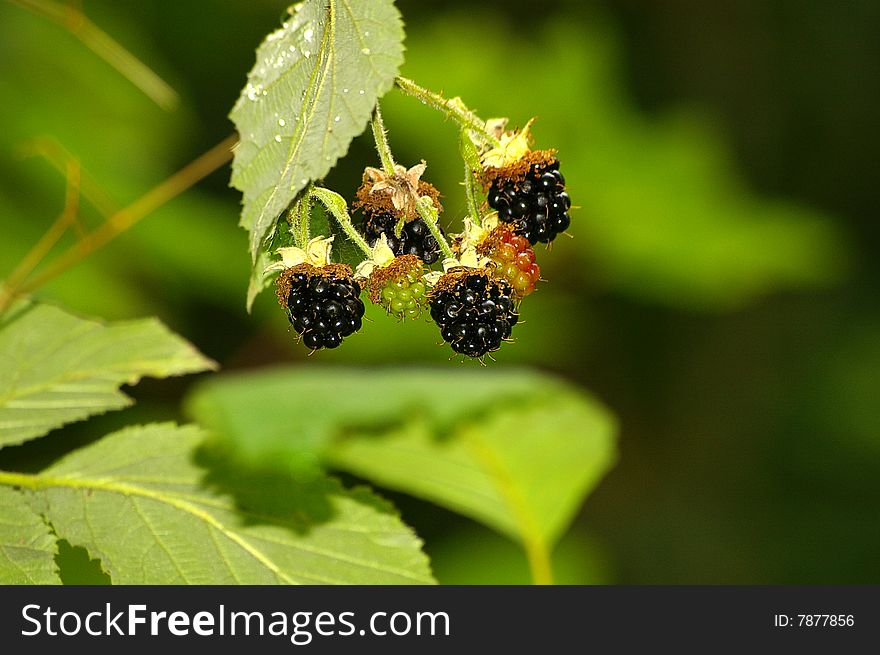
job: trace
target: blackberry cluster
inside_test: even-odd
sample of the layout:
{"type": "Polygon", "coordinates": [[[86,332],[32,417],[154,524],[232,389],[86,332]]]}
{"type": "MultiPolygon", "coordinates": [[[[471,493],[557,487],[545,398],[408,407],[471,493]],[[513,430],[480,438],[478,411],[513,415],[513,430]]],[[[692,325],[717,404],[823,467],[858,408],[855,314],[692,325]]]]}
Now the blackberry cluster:
{"type": "Polygon", "coordinates": [[[449,343],[455,352],[472,357],[480,357],[499,348],[503,340],[510,337],[512,328],[519,318],[514,306],[511,287],[506,281],[493,279],[482,273],[471,273],[462,276],[448,285],[444,286],[430,298],[431,316],[441,329],[442,338],[449,343]]]}
{"type": "Polygon", "coordinates": [[[294,272],[289,276],[290,290],[286,300],[289,320],[296,332],[302,335],[303,343],[313,350],[324,348],[336,348],[347,337],[360,329],[365,309],[364,303],[360,299],[361,287],[354,279],[342,275],[300,272],[294,272]]]}
{"type": "Polygon", "coordinates": [[[367,213],[362,229],[365,238],[370,246],[374,245],[377,240],[384,234],[392,251],[396,255],[414,255],[418,257],[426,264],[430,265],[437,261],[440,255],[440,248],[436,240],[431,234],[424,220],[420,217],[405,223],[399,238],[395,235],[394,230],[398,220],[395,216],[389,213],[367,213]]]}
{"type": "Polygon", "coordinates": [[[568,212],[571,206],[571,201],[565,190],[565,180],[559,169],[559,162],[554,158],[548,162],[536,163],[531,165],[524,179],[516,180],[497,178],[493,181],[488,194],[488,205],[498,211],[499,220],[512,226],[516,234],[525,237],[533,245],[539,242],[549,242],[569,227],[570,219],[568,212]]]}

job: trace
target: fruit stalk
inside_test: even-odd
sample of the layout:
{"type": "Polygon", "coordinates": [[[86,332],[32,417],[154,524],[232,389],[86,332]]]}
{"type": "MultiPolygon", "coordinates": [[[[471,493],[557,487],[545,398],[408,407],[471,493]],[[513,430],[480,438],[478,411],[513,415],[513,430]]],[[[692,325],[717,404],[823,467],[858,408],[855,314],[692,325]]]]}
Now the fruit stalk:
{"type": "Polygon", "coordinates": [[[387,175],[392,176],[395,174],[395,164],[387,138],[387,132],[385,128],[379,105],[377,102],[371,121],[371,125],[377,152],[379,156],[383,170],[387,175]]]}
{"type": "Polygon", "coordinates": [[[372,251],[369,245],[355,228],[347,211],[347,205],[344,199],[338,194],[328,189],[320,187],[314,187],[310,193],[311,196],[321,202],[334,217],[342,228],[350,240],[355,243],[362,252],[369,257],[372,251]]]}
{"type": "Polygon", "coordinates": [[[500,141],[487,131],[485,121],[464,105],[460,98],[446,99],[441,95],[420,86],[410,79],[398,76],[395,81],[396,86],[404,93],[417,98],[426,104],[443,113],[454,120],[462,127],[475,133],[483,142],[491,147],[500,147],[500,141]]]}

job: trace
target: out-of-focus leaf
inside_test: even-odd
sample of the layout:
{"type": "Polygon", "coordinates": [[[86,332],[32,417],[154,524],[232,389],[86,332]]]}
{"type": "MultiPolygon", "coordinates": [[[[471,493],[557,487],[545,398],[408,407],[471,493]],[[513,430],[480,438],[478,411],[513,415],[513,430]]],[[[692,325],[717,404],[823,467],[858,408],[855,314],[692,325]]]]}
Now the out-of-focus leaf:
{"type": "Polygon", "coordinates": [[[291,15],[281,28],[270,34],[257,50],[257,63],[249,74],[248,81],[230,115],[241,137],[233,165],[232,184],[244,193],[241,223],[250,233],[250,249],[254,261],[275,228],[280,214],[309,182],[323,177],[347,150],[352,139],[364,130],[377,99],[389,89],[403,60],[403,29],[398,11],[391,0],[307,0],[291,8],[291,15]]]}
{"type": "Polygon", "coordinates": [[[585,496],[614,462],[614,423],[607,411],[583,392],[552,377],[524,370],[485,371],[413,370],[398,371],[300,368],[278,370],[214,379],[201,386],[189,401],[189,411],[245,460],[301,470],[322,456],[333,466],[358,475],[383,486],[425,498],[483,522],[515,539],[534,537],[551,544],[564,530],[585,496]]]}
{"type": "Polygon", "coordinates": [[[0,487],[0,584],[22,584],[35,585],[60,584],[54,560],[56,549],[56,541],[48,526],[39,515],[30,508],[25,497],[21,492],[5,487],[0,487]]]}
{"type": "Polygon", "coordinates": [[[187,342],[170,332],[156,318],[108,325],[75,317],[53,306],[22,302],[0,317],[0,447],[17,444],[39,437],[64,424],[129,405],[132,401],[118,390],[122,384],[136,384],[143,376],[166,377],[212,369],[216,364],[200,354],[187,342]]]}
{"type": "MultiPolygon", "coordinates": [[[[532,583],[526,556],[516,545],[480,526],[474,525],[467,528],[456,530],[429,542],[429,552],[434,573],[441,585],[523,585],[532,583]]],[[[555,584],[568,585],[586,585],[609,584],[614,581],[604,551],[597,542],[579,530],[573,529],[563,537],[553,551],[553,576],[555,584]]]]}
{"type": "Polygon", "coordinates": [[[71,454],[30,480],[29,485],[59,537],[97,557],[114,584],[243,584],[300,583],[380,584],[431,583],[432,579],[419,539],[401,523],[389,506],[365,490],[346,491],[326,477],[306,485],[297,485],[289,480],[259,475],[259,485],[240,470],[219,470],[208,474],[191,461],[204,436],[198,428],[156,424],[122,430],[71,454]]]}

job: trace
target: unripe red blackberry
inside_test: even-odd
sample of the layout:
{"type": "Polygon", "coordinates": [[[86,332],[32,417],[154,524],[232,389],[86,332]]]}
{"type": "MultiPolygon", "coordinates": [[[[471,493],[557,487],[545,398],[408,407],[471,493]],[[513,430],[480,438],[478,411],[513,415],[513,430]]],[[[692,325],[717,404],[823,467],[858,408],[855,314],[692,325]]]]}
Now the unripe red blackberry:
{"type": "Polygon", "coordinates": [[[429,298],[432,319],[440,326],[442,339],[449,343],[455,352],[471,357],[480,357],[499,348],[502,342],[510,337],[512,328],[518,320],[510,286],[506,281],[494,279],[483,270],[463,270],[446,273],[438,282],[429,298]]]}
{"type": "Polygon", "coordinates": [[[488,185],[488,205],[498,212],[499,221],[511,225],[515,233],[526,238],[533,245],[539,242],[551,242],[570,225],[569,211],[572,202],[565,190],[565,180],[559,169],[559,161],[547,151],[532,151],[515,163],[500,169],[489,169],[484,172],[484,178],[488,185]]]}
{"type": "Polygon", "coordinates": [[[297,333],[302,335],[303,344],[313,350],[338,347],[343,339],[360,329],[365,309],[364,304],[360,299],[361,287],[353,277],[351,268],[345,265],[333,264],[317,267],[306,262],[285,270],[278,279],[277,292],[280,303],[287,309],[289,321],[297,333]]]}
{"type": "MultiPolygon", "coordinates": [[[[373,246],[381,236],[385,235],[389,246],[396,256],[411,255],[418,257],[426,264],[430,265],[437,261],[441,253],[439,245],[431,233],[421,216],[404,224],[400,237],[396,237],[394,229],[398,221],[397,217],[390,213],[374,213],[364,209],[365,219],[360,229],[369,245],[373,246]]],[[[443,233],[438,224],[438,229],[443,233]]]]}
{"type": "Polygon", "coordinates": [[[423,275],[425,271],[422,260],[412,254],[397,257],[387,266],[374,268],[370,275],[367,284],[371,301],[384,307],[388,313],[396,315],[400,318],[417,317],[421,312],[427,300],[427,290],[423,275]]]}
{"type": "Polygon", "coordinates": [[[490,233],[478,247],[478,254],[488,257],[492,262],[494,275],[507,281],[511,286],[516,297],[522,298],[534,291],[535,285],[540,277],[540,269],[535,260],[535,254],[527,239],[514,233],[510,227],[501,224],[490,233]]]}

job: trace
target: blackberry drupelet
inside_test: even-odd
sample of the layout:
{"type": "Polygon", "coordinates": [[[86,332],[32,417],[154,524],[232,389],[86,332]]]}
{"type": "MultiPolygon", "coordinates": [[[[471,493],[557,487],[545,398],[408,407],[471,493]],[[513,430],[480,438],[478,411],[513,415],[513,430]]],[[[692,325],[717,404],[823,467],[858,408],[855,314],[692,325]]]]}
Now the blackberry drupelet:
{"type": "Polygon", "coordinates": [[[297,333],[301,334],[303,343],[313,350],[338,347],[343,339],[360,329],[365,309],[364,303],[360,299],[361,287],[351,276],[339,271],[333,266],[319,268],[304,265],[292,269],[287,278],[289,289],[285,299],[289,321],[297,333]]]}
{"type": "Polygon", "coordinates": [[[512,297],[512,289],[506,281],[493,279],[483,272],[471,272],[462,274],[450,273],[441,279],[430,299],[431,315],[440,328],[443,340],[449,343],[455,352],[471,357],[480,357],[499,348],[503,340],[510,338],[512,327],[519,321],[512,297]]]}
{"type": "MultiPolygon", "coordinates": [[[[405,223],[399,238],[395,235],[394,230],[398,220],[395,216],[389,213],[374,213],[365,211],[365,218],[362,229],[365,238],[371,247],[384,234],[392,251],[396,255],[413,255],[420,258],[424,263],[430,265],[437,261],[440,255],[440,248],[436,240],[431,234],[424,220],[420,217],[405,223]]],[[[443,233],[438,224],[438,229],[443,233]]]]}
{"type": "Polygon", "coordinates": [[[540,277],[540,269],[535,260],[535,254],[531,246],[525,237],[516,234],[507,226],[501,223],[478,249],[479,254],[487,256],[493,263],[493,276],[507,280],[517,298],[522,298],[533,292],[536,284],[540,277]]]}
{"type": "Polygon", "coordinates": [[[568,212],[571,206],[571,201],[565,190],[565,180],[559,169],[559,161],[555,157],[546,161],[533,162],[523,177],[508,179],[501,177],[495,177],[488,191],[488,205],[498,211],[499,220],[512,226],[516,234],[525,237],[533,245],[539,242],[551,242],[559,233],[563,232],[569,227],[570,219],[568,212]]]}

